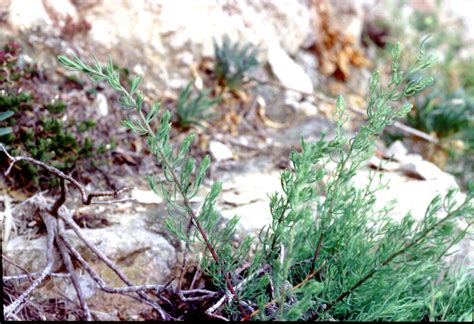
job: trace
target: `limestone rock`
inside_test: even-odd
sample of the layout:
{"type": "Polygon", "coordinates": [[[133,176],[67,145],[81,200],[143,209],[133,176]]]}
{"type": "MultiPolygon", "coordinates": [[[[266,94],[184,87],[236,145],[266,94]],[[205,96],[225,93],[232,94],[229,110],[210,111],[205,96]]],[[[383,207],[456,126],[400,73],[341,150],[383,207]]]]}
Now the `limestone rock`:
{"type": "Polygon", "coordinates": [[[306,93],[313,93],[313,85],[311,79],[305,72],[302,67],[295,62],[276,41],[270,44],[268,54],[269,63],[274,74],[283,85],[291,89],[294,89],[306,93]]]}
{"type": "Polygon", "coordinates": [[[421,156],[416,154],[408,154],[403,160],[401,164],[400,169],[404,172],[408,174],[413,174],[417,175],[423,179],[428,180],[439,179],[443,179],[445,183],[453,186],[457,186],[456,182],[453,176],[443,172],[439,167],[428,161],[423,160],[421,156]]]}
{"type": "Polygon", "coordinates": [[[231,150],[224,144],[218,141],[210,141],[209,146],[209,150],[213,158],[217,161],[227,160],[233,158],[233,154],[231,150]]]}
{"type": "Polygon", "coordinates": [[[221,211],[222,215],[225,219],[229,219],[237,215],[240,219],[237,228],[237,237],[242,238],[251,235],[257,235],[263,226],[268,225],[271,221],[271,215],[269,205],[270,202],[269,195],[275,192],[281,192],[280,173],[275,172],[265,173],[250,172],[238,175],[223,184],[222,192],[219,204],[222,206],[221,211]]]}
{"type": "MultiPolygon", "coordinates": [[[[153,283],[163,283],[167,278],[176,260],[176,253],[174,247],[164,238],[160,235],[144,228],[119,225],[94,229],[82,229],[83,235],[98,247],[107,257],[116,262],[132,281],[138,284],[153,283]]],[[[46,264],[45,252],[46,242],[45,236],[32,240],[27,240],[22,236],[18,236],[9,242],[5,252],[9,257],[28,271],[34,272],[42,270],[46,264]]],[[[66,235],[72,244],[91,264],[97,271],[107,273],[106,266],[100,263],[85,245],[72,230],[67,230],[66,235]]],[[[53,271],[58,271],[60,263],[56,262],[53,271]]],[[[122,284],[118,281],[112,284],[122,284]]],[[[59,260],[58,255],[54,259],[59,260]]]]}
{"type": "Polygon", "coordinates": [[[384,154],[386,158],[390,158],[393,156],[394,159],[398,161],[402,161],[405,156],[407,155],[408,151],[405,147],[401,141],[397,140],[389,146],[389,147],[384,154]]]}
{"type": "Polygon", "coordinates": [[[9,7],[9,23],[16,29],[25,30],[37,27],[50,27],[53,23],[46,10],[43,4],[43,0],[12,0],[9,7]],[[26,11],[25,6],[28,6],[26,11]]]}
{"type": "Polygon", "coordinates": [[[63,0],[59,1],[55,0],[42,0],[46,10],[51,14],[49,15],[61,20],[64,21],[68,16],[74,20],[78,19],[78,13],[75,6],[71,2],[70,0],[63,0]]]}
{"type": "Polygon", "coordinates": [[[161,204],[164,200],[160,197],[154,192],[150,190],[146,190],[134,189],[131,192],[131,198],[135,199],[137,202],[145,204],[161,204]]]}

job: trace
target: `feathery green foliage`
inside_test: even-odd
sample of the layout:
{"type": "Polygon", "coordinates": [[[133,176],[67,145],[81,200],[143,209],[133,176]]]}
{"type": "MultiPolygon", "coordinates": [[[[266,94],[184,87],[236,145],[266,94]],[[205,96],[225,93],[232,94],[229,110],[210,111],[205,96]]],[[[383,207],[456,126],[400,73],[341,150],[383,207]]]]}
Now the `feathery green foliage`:
{"type": "Polygon", "coordinates": [[[220,83],[226,86],[230,89],[236,89],[240,87],[244,80],[245,75],[252,70],[258,67],[259,63],[257,59],[257,56],[259,49],[251,44],[246,44],[242,46],[237,42],[233,43],[227,35],[225,35],[220,46],[214,38],[214,46],[215,64],[214,71],[220,83]]]}
{"type": "Polygon", "coordinates": [[[191,98],[192,94],[192,86],[193,82],[189,82],[187,86],[180,92],[176,106],[176,108],[178,123],[181,127],[187,128],[193,125],[201,125],[201,121],[208,118],[212,115],[208,110],[221,101],[221,97],[213,98],[209,96],[211,90],[199,91],[197,95],[191,98]]]}
{"type": "MultiPolygon", "coordinates": [[[[365,187],[356,186],[352,180],[356,172],[373,153],[376,139],[386,126],[409,112],[412,105],[393,106],[398,102],[421,91],[434,82],[431,77],[415,77],[433,63],[433,58],[426,55],[422,44],[416,62],[405,71],[400,68],[401,45],[395,46],[392,53],[392,77],[384,86],[377,72],[371,77],[367,109],[368,119],[353,138],[347,138],[343,132],[345,104],[341,96],[338,100],[336,114],[336,136],[329,141],[323,137],[313,144],[301,139],[301,150],[290,153],[292,167],[281,174],[282,194],[272,194],[270,205],[273,222],[261,230],[256,250],[248,268],[239,275],[242,286],[236,293],[237,302],[227,303],[222,311],[229,319],[288,320],[368,320],[417,321],[427,318],[435,320],[464,320],[472,309],[468,299],[472,297],[472,274],[464,274],[461,278],[451,271],[441,274],[445,267],[443,258],[451,246],[463,238],[474,220],[474,184],[462,201],[453,189],[444,197],[435,197],[427,210],[424,219],[418,222],[408,213],[399,223],[387,216],[395,204],[389,204],[380,210],[375,208],[375,192],[384,185],[372,173],[365,187]],[[455,222],[462,217],[467,227],[462,230],[455,222]],[[330,161],[337,162],[334,171],[327,170],[330,161]],[[322,187],[321,182],[327,174],[331,178],[322,187]]],[[[105,80],[122,95],[121,102],[124,109],[134,111],[137,119],[127,118],[123,124],[139,135],[146,135],[148,147],[162,167],[162,173],[148,176],[149,186],[165,199],[169,208],[168,229],[192,247],[197,241],[203,254],[201,268],[211,276],[216,287],[223,292],[235,291],[237,282],[233,272],[246,261],[252,243],[249,237],[236,248],[230,243],[237,223],[237,217],[221,226],[215,203],[221,188],[219,183],[214,184],[197,213],[189,202],[198,192],[210,163],[209,157],[204,158],[199,165],[188,153],[193,137],[188,135],[176,151],[169,142],[170,112],[161,114],[159,127],[155,132],[149,122],[158,115],[159,103],[152,104],[145,117],[142,94],[137,89],[139,77],[127,91],[121,84],[111,62],[104,72],[100,62],[91,67],[79,59],[60,56],[59,61],[68,69],[85,72],[93,81],[105,80]],[[187,219],[182,219],[176,211],[183,211],[187,219]]]]}
{"type": "Polygon", "coordinates": [[[221,190],[221,183],[214,183],[198,213],[192,208],[190,201],[197,193],[204,179],[205,174],[210,165],[210,159],[207,155],[198,165],[194,158],[189,155],[189,148],[195,136],[189,135],[185,138],[178,149],[174,150],[169,141],[169,134],[171,126],[170,119],[171,115],[169,111],[165,111],[160,118],[160,126],[155,132],[150,123],[156,118],[160,108],[160,103],[153,103],[146,114],[143,105],[143,94],[137,90],[141,80],[139,76],[133,79],[130,90],[126,90],[120,83],[119,74],[114,68],[111,59],[104,69],[96,59],[94,66],[85,64],[77,57],[70,59],[65,56],[59,56],[58,60],[68,69],[84,72],[94,81],[106,80],[110,86],[122,95],[119,100],[124,110],[135,111],[135,115],[123,120],[122,124],[138,135],[147,135],[147,147],[162,167],[162,174],[149,175],[147,179],[152,190],[163,198],[168,204],[169,218],[166,223],[169,230],[185,242],[188,248],[199,240],[203,254],[201,262],[204,270],[212,274],[216,285],[223,290],[227,288],[232,289],[232,280],[230,273],[243,264],[250,248],[250,240],[243,242],[237,250],[233,249],[231,239],[237,224],[237,217],[231,220],[221,227],[219,223],[220,219],[215,207],[215,201],[221,190]],[[180,217],[184,211],[185,219],[180,217]]]}

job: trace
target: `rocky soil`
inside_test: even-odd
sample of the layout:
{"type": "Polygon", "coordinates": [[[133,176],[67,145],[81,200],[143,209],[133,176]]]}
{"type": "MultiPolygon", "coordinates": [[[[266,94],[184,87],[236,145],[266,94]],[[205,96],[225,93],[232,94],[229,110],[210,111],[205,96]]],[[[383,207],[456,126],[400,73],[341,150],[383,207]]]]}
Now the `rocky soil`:
{"type": "MultiPolygon", "coordinates": [[[[226,1],[117,1],[113,7],[108,1],[92,0],[30,0],[26,11],[24,0],[0,0],[1,42],[13,37],[29,45],[25,57],[52,71],[59,71],[54,55],[75,51],[81,57],[90,57],[94,54],[102,61],[110,54],[118,64],[145,76],[145,94],[156,101],[174,99],[179,91],[193,77],[198,88],[209,82],[199,65],[213,57],[213,38],[219,39],[225,34],[242,41],[248,41],[261,46],[260,59],[263,65],[253,76],[263,79],[278,81],[285,86],[299,91],[283,91],[268,85],[250,88],[243,94],[245,103],[232,106],[240,120],[232,126],[223,122],[208,125],[203,129],[191,129],[199,134],[195,152],[199,157],[209,152],[213,161],[210,177],[205,183],[202,194],[209,190],[212,181],[223,181],[223,191],[218,202],[224,220],[238,214],[240,218],[236,241],[249,235],[258,235],[259,230],[271,220],[268,194],[280,190],[279,172],[288,166],[288,156],[292,149],[297,149],[301,134],[309,141],[319,138],[322,131],[331,136],[333,106],[310,94],[314,90],[335,88],[348,95],[354,86],[362,93],[369,74],[370,64],[351,64],[351,60],[334,62],[333,66],[322,66],[312,51],[318,39],[323,21],[308,1],[254,1],[248,0],[226,1]],[[348,83],[334,82],[331,73],[321,74],[322,69],[347,74],[348,83]]],[[[137,163],[114,168],[108,175],[109,180],[119,186],[135,187],[122,197],[125,201],[109,205],[82,206],[77,195],[65,205],[82,227],[82,231],[106,255],[117,263],[135,284],[164,283],[174,275],[182,257],[182,246],[165,228],[166,208],[162,200],[149,189],[144,178],[154,166],[152,158],[144,153],[144,142],[133,146],[117,149],[118,154],[137,163]]],[[[398,203],[391,215],[398,220],[409,211],[418,219],[422,218],[427,205],[438,194],[445,194],[450,187],[457,187],[455,179],[418,155],[411,152],[398,141],[387,148],[380,142],[377,154],[355,178],[357,184],[364,185],[369,172],[382,172],[389,185],[378,193],[377,205],[383,206],[396,197],[398,203]],[[377,170],[381,158],[393,156],[394,160],[377,170]]],[[[40,271],[46,263],[44,252],[46,238],[31,217],[33,199],[53,199],[48,193],[40,193],[24,203],[9,194],[8,188],[2,188],[3,212],[26,227],[11,232],[2,252],[27,271],[40,271]]],[[[146,318],[146,312],[121,309],[123,297],[112,298],[98,292],[92,280],[84,273],[79,279],[96,317],[109,320],[146,318]]],[[[331,1],[331,10],[339,19],[335,28],[349,39],[360,40],[365,10],[373,6],[374,1],[331,1]]],[[[98,118],[116,122],[121,116],[116,104],[105,92],[96,97],[86,109],[98,111],[98,118]]],[[[48,285],[34,298],[47,299],[60,291],[74,301],[74,291],[70,285],[54,278],[58,283],[48,285]]],[[[471,265],[474,261],[474,241],[466,239],[453,248],[453,257],[471,265]]],[[[353,54],[362,49],[357,40],[339,44],[341,48],[353,54]]],[[[78,250],[87,254],[82,243],[69,228],[67,235],[78,250]]],[[[93,262],[92,266],[107,280],[114,280],[102,264],[93,262]]],[[[354,132],[362,118],[354,113],[347,132],[354,132]]],[[[92,189],[108,189],[102,178],[87,185],[92,189]]],[[[3,275],[17,274],[17,268],[3,263],[3,275]]],[[[184,135],[177,132],[172,139],[177,143],[184,135]]],[[[62,272],[61,264],[57,264],[54,271],[62,272]]],[[[335,54],[327,51],[328,61],[335,54]]],[[[197,199],[192,203],[198,206],[201,200],[197,199]]],[[[354,101],[360,100],[360,96],[353,96],[354,101]]]]}

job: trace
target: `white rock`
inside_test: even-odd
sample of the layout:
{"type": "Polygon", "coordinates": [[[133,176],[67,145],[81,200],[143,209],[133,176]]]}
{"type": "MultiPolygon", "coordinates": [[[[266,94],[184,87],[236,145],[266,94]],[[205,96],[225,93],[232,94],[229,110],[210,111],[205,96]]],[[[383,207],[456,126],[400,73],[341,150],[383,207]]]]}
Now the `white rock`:
{"type": "Polygon", "coordinates": [[[76,8],[71,2],[70,0],[63,0],[59,1],[55,0],[43,0],[43,3],[47,11],[48,10],[53,15],[59,18],[63,21],[69,16],[70,17],[74,20],[78,19],[78,14],[76,8]]]}
{"type": "Polygon", "coordinates": [[[93,104],[94,110],[98,112],[100,116],[104,117],[108,115],[108,106],[107,99],[104,94],[100,93],[97,93],[96,97],[93,104]]]}
{"type": "Polygon", "coordinates": [[[136,74],[141,76],[145,75],[145,73],[142,66],[140,64],[136,64],[133,69],[133,72],[136,74]]]}
{"type": "Polygon", "coordinates": [[[270,224],[272,218],[269,206],[269,202],[265,201],[258,201],[248,204],[242,205],[238,207],[228,210],[222,210],[221,212],[222,216],[226,219],[230,219],[237,215],[239,218],[239,222],[236,229],[236,234],[239,240],[244,238],[250,235],[256,235],[259,233],[263,226],[270,224]]]}
{"type": "Polygon", "coordinates": [[[161,204],[164,200],[160,197],[154,192],[150,190],[146,190],[134,189],[131,192],[131,197],[137,201],[137,202],[145,204],[161,204]]]}
{"type": "Polygon", "coordinates": [[[296,107],[295,107],[298,112],[302,113],[307,116],[313,116],[317,115],[318,111],[317,107],[313,104],[307,101],[303,101],[296,107]]]}
{"type": "Polygon", "coordinates": [[[393,156],[394,159],[398,161],[403,161],[404,157],[407,155],[408,151],[401,141],[397,140],[389,146],[385,153],[385,157],[390,158],[393,156]]]}
{"type": "Polygon", "coordinates": [[[215,160],[219,161],[231,159],[233,158],[233,154],[231,150],[224,144],[220,142],[216,141],[210,141],[209,145],[209,149],[211,154],[215,160]]]}
{"type": "MultiPolygon", "coordinates": [[[[451,175],[441,172],[437,178],[428,180],[420,180],[409,177],[399,172],[384,172],[381,181],[386,187],[376,192],[376,198],[375,209],[377,210],[385,207],[390,201],[395,199],[398,201],[395,208],[389,213],[393,219],[400,220],[410,211],[415,219],[420,220],[423,218],[427,207],[434,197],[439,194],[445,195],[449,189],[458,187],[451,175]]],[[[376,171],[360,170],[353,179],[356,187],[362,189],[369,183],[369,173],[376,171]]],[[[378,171],[371,186],[375,188],[379,183],[378,171]]]]}
{"type": "Polygon", "coordinates": [[[176,90],[180,90],[186,87],[188,83],[188,80],[182,79],[173,79],[168,82],[169,89],[170,88],[176,90]]]}
{"type": "Polygon", "coordinates": [[[271,215],[269,206],[270,200],[268,195],[277,192],[282,193],[280,178],[280,173],[276,171],[268,173],[263,173],[251,172],[237,175],[232,179],[228,180],[223,184],[221,197],[218,203],[222,206],[221,211],[223,217],[229,219],[236,215],[240,218],[237,228],[237,237],[242,238],[252,234],[257,235],[263,226],[269,224],[271,220],[271,215]]]}
{"type": "Polygon", "coordinates": [[[302,67],[297,64],[283,49],[277,41],[273,40],[269,45],[268,54],[268,60],[273,72],[280,82],[286,87],[306,93],[313,93],[313,85],[311,80],[302,67]]]}
{"type": "Polygon", "coordinates": [[[42,26],[40,27],[50,27],[53,23],[51,19],[46,11],[42,0],[12,0],[9,7],[9,21],[12,26],[21,30],[26,29],[42,26]]]}
{"type": "Polygon", "coordinates": [[[406,173],[412,173],[418,175],[426,180],[443,179],[447,183],[452,185],[456,185],[456,182],[453,176],[444,172],[438,167],[432,163],[424,160],[418,155],[410,154],[406,156],[401,164],[400,169],[401,170],[406,173]]]}
{"type": "MultiPolygon", "coordinates": [[[[334,24],[334,28],[338,28],[346,34],[353,36],[355,40],[361,39],[361,37],[364,21],[364,10],[363,5],[365,1],[357,0],[359,1],[347,0],[339,0],[337,1],[329,1],[327,2],[330,6],[334,19],[330,21],[334,24]]],[[[373,9],[371,5],[370,9],[373,9]]]]}

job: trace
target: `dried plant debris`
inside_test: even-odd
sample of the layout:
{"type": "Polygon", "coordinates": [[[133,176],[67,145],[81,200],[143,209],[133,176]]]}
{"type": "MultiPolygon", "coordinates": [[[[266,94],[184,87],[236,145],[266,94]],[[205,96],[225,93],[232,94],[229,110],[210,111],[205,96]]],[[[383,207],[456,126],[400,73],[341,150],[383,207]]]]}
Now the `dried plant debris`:
{"type": "Polygon", "coordinates": [[[315,52],[319,60],[321,74],[328,76],[332,76],[339,80],[344,81],[348,80],[351,72],[351,67],[361,68],[368,65],[368,61],[357,44],[357,40],[351,35],[345,33],[336,27],[335,21],[337,19],[331,11],[330,2],[326,1],[313,1],[313,5],[319,18],[317,27],[315,25],[315,31],[318,37],[314,46],[315,52]]]}

